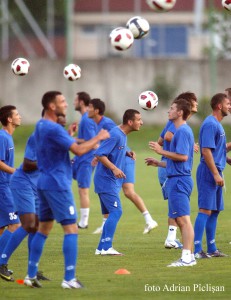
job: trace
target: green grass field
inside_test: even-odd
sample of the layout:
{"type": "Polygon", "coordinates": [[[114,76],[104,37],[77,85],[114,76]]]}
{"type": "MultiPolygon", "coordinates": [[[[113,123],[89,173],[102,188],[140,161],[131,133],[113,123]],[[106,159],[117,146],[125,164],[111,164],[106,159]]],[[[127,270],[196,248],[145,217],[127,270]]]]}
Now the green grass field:
{"type": "MultiPolygon", "coordinates": [[[[148,148],[148,141],[157,139],[162,127],[142,128],[139,133],[132,133],[129,137],[129,144],[137,154],[136,183],[136,190],[143,198],[151,214],[160,226],[147,235],[142,234],[145,225],[143,217],[139,211],[122,195],[123,214],[116,231],[114,247],[126,255],[121,257],[103,257],[93,255],[99,239],[99,235],[92,235],[92,231],[101,224],[102,220],[98,198],[91,187],[91,208],[89,229],[80,231],[79,238],[79,253],[77,275],[80,281],[86,286],[82,290],[63,290],[60,286],[63,276],[63,265],[62,246],[63,234],[60,226],[55,224],[52,232],[47,241],[39,267],[52,281],[43,283],[43,289],[31,289],[19,284],[0,280],[0,300],[17,299],[49,300],[70,299],[95,299],[99,300],[114,299],[231,299],[231,285],[230,281],[231,269],[230,257],[224,258],[215,258],[199,261],[196,266],[187,268],[167,268],[166,265],[179,258],[182,253],[178,250],[166,250],[163,245],[167,232],[167,202],[162,200],[162,196],[158,181],[157,168],[147,167],[144,163],[144,158],[154,154],[148,148]],[[130,271],[131,275],[117,275],[113,273],[120,268],[124,268],[130,271]],[[212,287],[216,287],[218,291],[212,292],[212,287]]],[[[220,214],[216,239],[218,247],[231,256],[230,234],[231,222],[230,214],[231,208],[230,197],[231,181],[231,167],[227,166],[225,173],[226,180],[225,211],[220,214]]],[[[25,240],[13,255],[9,263],[9,268],[14,270],[14,279],[23,279],[26,274],[27,262],[27,244],[25,240]]],[[[32,129],[23,126],[15,132],[16,154],[16,167],[21,162],[26,139],[32,129]]],[[[193,224],[197,213],[197,191],[195,186],[191,199],[193,224]]],[[[199,159],[199,155],[195,155],[193,174],[195,180],[195,172],[199,159]]],[[[78,200],[76,182],[73,182],[73,189],[78,207],[78,200]]]]}

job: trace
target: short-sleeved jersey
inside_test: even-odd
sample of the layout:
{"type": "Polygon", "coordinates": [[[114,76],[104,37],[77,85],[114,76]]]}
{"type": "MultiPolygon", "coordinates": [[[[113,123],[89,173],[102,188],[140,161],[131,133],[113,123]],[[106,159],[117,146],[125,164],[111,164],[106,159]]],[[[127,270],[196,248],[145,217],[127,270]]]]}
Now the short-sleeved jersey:
{"type": "MultiPolygon", "coordinates": [[[[83,140],[87,141],[91,139],[96,136],[97,132],[97,129],[96,124],[92,119],[88,117],[88,112],[87,112],[82,115],[81,120],[79,124],[77,137],[80,139],[85,139],[83,140]]],[[[89,151],[83,155],[79,156],[76,156],[75,159],[78,160],[78,163],[85,161],[91,162],[94,156],[95,149],[89,151]]]]}
{"type": "MultiPolygon", "coordinates": [[[[226,161],[226,137],[225,132],[222,125],[221,124],[214,116],[208,116],[203,122],[200,129],[199,134],[199,139],[200,151],[202,151],[202,148],[210,148],[213,156],[214,161],[216,166],[219,171],[223,171],[225,167],[226,161]]],[[[203,156],[201,152],[200,162],[206,163],[203,156]]]]}
{"type": "Polygon", "coordinates": [[[167,163],[166,168],[167,177],[180,176],[190,176],[192,168],[193,162],[194,138],[193,133],[191,129],[188,124],[184,124],[177,128],[177,129],[170,144],[170,152],[175,152],[175,153],[188,156],[188,160],[185,162],[176,161],[169,159],[167,159],[167,163]]]}
{"type": "Polygon", "coordinates": [[[34,136],[35,136],[36,149],[37,153],[37,163],[39,170],[38,189],[45,190],[54,190],[59,191],[68,190],[71,188],[72,178],[72,172],[71,163],[69,155],[69,150],[71,145],[75,143],[75,139],[69,136],[67,132],[63,127],[56,123],[45,119],[41,119],[36,125],[34,136]]]}
{"type": "MultiPolygon", "coordinates": [[[[170,132],[174,135],[176,131],[176,128],[173,122],[172,121],[168,121],[166,125],[161,133],[161,135],[160,135],[163,140],[164,138],[163,145],[163,150],[170,151],[170,142],[169,142],[164,139],[165,134],[169,131],[170,132]]],[[[166,157],[162,156],[162,160],[166,160],[166,157]]]]}
{"type": "MultiPolygon", "coordinates": [[[[102,142],[100,146],[95,153],[96,156],[106,156],[117,168],[121,169],[123,168],[126,152],[127,137],[125,133],[117,126],[110,131],[110,138],[102,142]]],[[[121,187],[120,180],[116,178],[111,170],[106,167],[99,161],[96,168],[94,179],[95,187],[95,193],[106,193],[113,194],[118,193],[121,187]]]]}
{"type": "MultiPolygon", "coordinates": [[[[21,164],[19,168],[12,174],[10,182],[10,187],[15,189],[19,189],[26,188],[29,183],[33,189],[36,190],[37,188],[37,183],[39,174],[39,170],[27,171],[28,172],[23,171],[23,164],[21,164]]],[[[34,132],[29,138],[27,142],[25,150],[24,157],[25,158],[31,161],[36,162],[37,160],[37,156],[35,144],[35,141],[34,132]]]]}
{"type": "Polygon", "coordinates": [[[98,124],[97,122],[97,131],[98,133],[101,129],[105,129],[109,131],[113,128],[117,126],[115,122],[111,119],[105,116],[103,116],[99,122],[98,124]]]}
{"type": "MultiPolygon", "coordinates": [[[[0,132],[0,160],[4,162],[7,165],[11,167],[14,167],[14,144],[12,136],[7,132],[3,129],[1,129],[0,132]]],[[[4,186],[4,184],[9,183],[11,175],[11,174],[8,173],[0,170],[0,185],[4,186]]]]}

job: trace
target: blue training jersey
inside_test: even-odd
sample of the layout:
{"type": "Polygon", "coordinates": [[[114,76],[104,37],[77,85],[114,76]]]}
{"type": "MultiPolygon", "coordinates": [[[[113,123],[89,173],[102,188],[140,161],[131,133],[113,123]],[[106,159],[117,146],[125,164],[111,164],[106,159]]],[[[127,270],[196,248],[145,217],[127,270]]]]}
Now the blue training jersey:
{"type": "Polygon", "coordinates": [[[199,134],[199,139],[200,151],[201,155],[200,160],[202,163],[206,163],[205,162],[204,158],[201,152],[203,147],[204,148],[210,148],[213,156],[214,161],[216,166],[219,171],[223,171],[225,167],[226,161],[226,139],[225,132],[222,125],[221,124],[215,117],[211,115],[206,118],[203,122],[200,129],[199,134]]]}
{"type": "Polygon", "coordinates": [[[168,177],[177,176],[190,176],[193,164],[194,144],[194,138],[193,133],[191,129],[188,124],[184,124],[177,128],[177,129],[170,144],[170,152],[174,152],[178,154],[187,155],[189,159],[185,162],[175,161],[167,158],[166,172],[168,177]]]}
{"type": "Polygon", "coordinates": [[[102,129],[108,130],[109,131],[113,128],[117,126],[115,122],[111,119],[105,116],[102,116],[101,120],[100,120],[98,124],[97,122],[97,132],[98,132],[102,129]]]}
{"type": "MultiPolygon", "coordinates": [[[[98,133],[101,129],[105,129],[109,131],[113,128],[117,126],[115,122],[111,119],[107,117],[103,116],[100,121],[97,125],[98,133]]],[[[135,160],[128,156],[126,156],[123,165],[122,170],[124,170],[126,164],[135,164],[135,160]]],[[[126,152],[132,151],[131,150],[127,145],[126,150],[126,152]]],[[[120,180],[123,182],[123,179],[120,180]]]]}
{"type": "MultiPolygon", "coordinates": [[[[0,132],[0,160],[4,162],[7,165],[11,167],[14,167],[14,144],[12,136],[8,132],[3,129],[1,129],[0,132]]],[[[0,170],[0,186],[3,186],[10,181],[11,174],[8,173],[0,170]]]]}
{"type": "MultiPolygon", "coordinates": [[[[39,170],[27,171],[23,171],[23,164],[21,164],[17,170],[12,174],[10,182],[10,187],[15,189],[19,188],[22,189],[22,188],[26,189],[28,184],[35,190],[37,189],[37,183],[39,174],[39,170]]],[[[34,133],[32,133],[27,142],[25,150],[24,157],[25,158],[31,161],[35,162],[37,161],[36,146],[34,133]]]]}
{"type": "MultiPolygon", "coordinates": [[[[110,131],[110,138],[102,142],[100,146],[95,153],[96,156],[106,156],[118,169],[123,169],[124,162],[127,149],[126,147],[127,141],[127,137],[125,133],[117,126],[110,131]]],[[[106,167],[100,162],[98,162],[96,169],[94,178],[95,190],[96,193],[105,193],[114,194],[119,192],[121,185],[120,180],[116,178],[111,170],[106,167]]]]}
{"type": "Polygon", "coordinates": [[[69,150],[72,144],[76,142],[74,138],[70,137],[66,130],[59,124],[45,119],[41,119],[36,125],[35,132],[35,137],[37,156],[37,162],[39,170],[38,189],[45,190],[54,190],[59,191],[68,190],[71,188],[72,178],[72,170],[70,158],[69,154],[69,150]]]}
{"type": "MultiPolygon", "coordinates": [[[[79,124],[78,131],[78,136],[76,136],[80,139],[85,139],[83,140],[87,141],[91,139],[96,136],[97,132],[97,129],[96,124],[92,119],[88,117],[88,112],[87,112],[82,115],[81,120],[79,124]]],[[[79,156],[75,156],[75,160],[79,161],[77,162],[79,163],[83,161],[91,162],[94,157],[94,153],[95,151],[94,149],[89,151],[83,155],[79,156]]]]}
{"type": "MultiPolygon", "coordinates": [[[[170,132],[174,135],[176,131],[176,128],[173,122],[172,121],[168,121],[160,136],[164,139],[163,144],[163,150],[170,151],[170,142],[165,140],[164,137],[166,133],[167,132],[169,131],[170,132]]],[[[166,157],[162,156],[161,160],[162,160],[166,161],[167,159],[166,157]]]]}

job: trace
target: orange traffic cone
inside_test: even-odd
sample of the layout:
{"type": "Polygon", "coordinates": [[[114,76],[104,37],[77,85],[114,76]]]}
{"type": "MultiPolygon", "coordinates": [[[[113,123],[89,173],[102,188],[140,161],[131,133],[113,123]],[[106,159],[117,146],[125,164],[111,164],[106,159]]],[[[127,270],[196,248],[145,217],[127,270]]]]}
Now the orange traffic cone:
{"type": "Polygon", "coordinates": [[[115,274],[120,274],[118,275],[127,274],[125,275],[132,274],[126,269],[117,269],[119,270],[115,271],[115,274]]]}

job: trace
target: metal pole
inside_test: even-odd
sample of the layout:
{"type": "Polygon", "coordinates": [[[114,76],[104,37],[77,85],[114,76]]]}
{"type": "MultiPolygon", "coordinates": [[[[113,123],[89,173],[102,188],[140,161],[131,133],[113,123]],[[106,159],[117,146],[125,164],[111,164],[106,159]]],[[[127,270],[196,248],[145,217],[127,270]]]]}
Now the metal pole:
{"type": "Polygon", "coordinates": [[[202,28],[203,17],[204,7],[204,0],[195,0],[194,5],[194,28],[195,34],[201,34],[202,28]]]}
{"type": "Polygon", "coordinates": [[[66,48],[67,46],[66,53],[66,60],[67,64],[73,62],[74,53],[73,48],[73,39],[74,41],[73,32],[73,16],[74,4],[73,0],[70,0],[66,1],[66,48]]]}
{"type": "Polygon", "coordinates": [[[214,2],[213,0],[209,0],[209,33],[210,39],[209,58],[209,63],[210,83],[210,91],[212,95],[214,95],[216,91],[217,81],[217,73],[216,58],[214,38],[215,38],[214,33],[213,15],[214,13],[214,2]]]}
{"type": "Polygon", "coordinates": [[[23,47],[27,52],[30,57],[36,57],[36,53],[28,40],[18,24],[10,13],[7,6],[5,5],[7,4],[5,0],[2,0],[2,12],[6,15],[4,15],[7,23],[11,28],[14,33],[16,38],[21,42],[21,44],[23,47]]]}
{"type": "Polygon", "coordinates": [[[54,0],[47,0],[47,36],[52,46],[54,47],[54,0]]]}
{"type": "Polygon", "coordinates": [[[9,56],[9,19],[8,2],[8,0],[1,0],[2,19],[2,56],[3,61],[4,60],[6,60],[10,57],[9,56]]]}
{"type": "Polygon", "coordinates": [[[20,10],[30,25],[36,35],[40,41],[50,58],[53,59],[57,58],[54,48],[53,48],[48,40],[45,35],[40,28],[38,24],[23,1],[21,0],[15,0],[15,2],[18,6],[20,10]]]}

